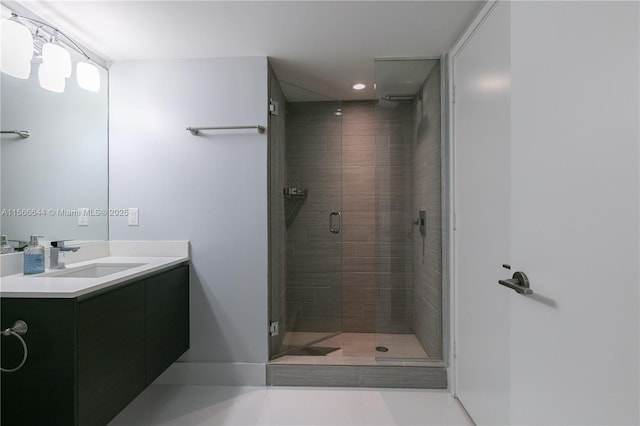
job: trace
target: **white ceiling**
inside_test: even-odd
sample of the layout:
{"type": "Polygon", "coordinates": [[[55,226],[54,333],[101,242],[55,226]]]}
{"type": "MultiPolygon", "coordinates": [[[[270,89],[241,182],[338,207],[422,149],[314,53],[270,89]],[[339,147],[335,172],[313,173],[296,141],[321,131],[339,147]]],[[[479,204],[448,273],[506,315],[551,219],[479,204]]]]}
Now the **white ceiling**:
{"type": "Polygon", "coordinates": [[[269,56],[278,79],[339,100],[373,99],[374,58],[413,58],[438,57],[450,48],[483,5],[484,1],[177,1],[85,1],[25,1],[23,5],[109,61],[251,56],[269,56]],[[369,83],[368,88],[360,93],[352,91],[349,84],[355,80],[369,83]]]}

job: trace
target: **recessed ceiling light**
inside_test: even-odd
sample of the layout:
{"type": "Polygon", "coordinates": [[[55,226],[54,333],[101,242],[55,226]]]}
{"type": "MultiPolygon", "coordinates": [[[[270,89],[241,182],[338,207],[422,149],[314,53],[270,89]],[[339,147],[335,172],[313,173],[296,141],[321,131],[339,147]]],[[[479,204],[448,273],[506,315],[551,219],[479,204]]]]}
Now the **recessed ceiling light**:
{"type": "Polygon", "coordinates": [[[352,89],[357,90],[362,90],[366,88],[366,84],[358,82],[352,84],[352,89]]]}

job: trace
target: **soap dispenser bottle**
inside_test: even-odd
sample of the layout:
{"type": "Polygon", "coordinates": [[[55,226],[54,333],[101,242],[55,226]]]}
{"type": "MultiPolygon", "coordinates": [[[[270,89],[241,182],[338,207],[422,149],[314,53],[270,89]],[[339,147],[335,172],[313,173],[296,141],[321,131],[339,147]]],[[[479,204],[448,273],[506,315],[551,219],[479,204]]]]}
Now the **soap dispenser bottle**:
{"type": "Polygon", "coordinates": [[[38,244],[38,238],[41,236],[32,235],[28,246],[24,248],[24,266],[23,270],[25,275],[41,273],[45,271],[44,254],[44,247],[38,244]]]}

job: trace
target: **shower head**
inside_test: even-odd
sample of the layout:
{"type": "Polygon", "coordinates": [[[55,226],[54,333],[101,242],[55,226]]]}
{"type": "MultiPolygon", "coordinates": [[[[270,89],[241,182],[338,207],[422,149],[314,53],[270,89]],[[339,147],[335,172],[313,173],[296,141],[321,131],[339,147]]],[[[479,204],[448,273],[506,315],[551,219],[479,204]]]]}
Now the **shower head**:
{"type": "Polygon", "coordinates": [[[376,104],[382,108],[395,110],[400,107],[405,108],[412,104],[408,103],[416,99],[422,100],[421,93],[416,95],[385,95],[379,98],[376,104]],[[401,103],[405,101],[407,103],[401,103]]]}
{"type": "Polygon", "coordinates": [[[414,99],[417,97],[414,95],[386,95],[381,98],[382,99],[388,101],[409,101],[414,99]]]}

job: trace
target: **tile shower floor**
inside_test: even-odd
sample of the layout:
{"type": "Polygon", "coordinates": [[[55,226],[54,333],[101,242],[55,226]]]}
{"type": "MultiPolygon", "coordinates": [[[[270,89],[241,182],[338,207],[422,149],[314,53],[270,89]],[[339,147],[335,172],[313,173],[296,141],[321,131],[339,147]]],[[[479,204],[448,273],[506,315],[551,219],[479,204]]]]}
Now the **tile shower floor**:
{"type": "Polygon", "coordinates": [[[319,347],[339,347],[340,349],[323,356],[293,355],[288,355],[269,361],[273,364],[308,364],[331,365],[419,365],[423,362],[427,362],[430,357],[413,334],[347,333],[343,333],[318,341],[324,337],[327,333],[314,333],[290,332],[285,337],[284,344],[288,346],[296,346],[310,342],[316,342],[310,346],[319,347]],[[383,346],[389,348],[388,352],[376,352],[376,346],[383,346]]]}

